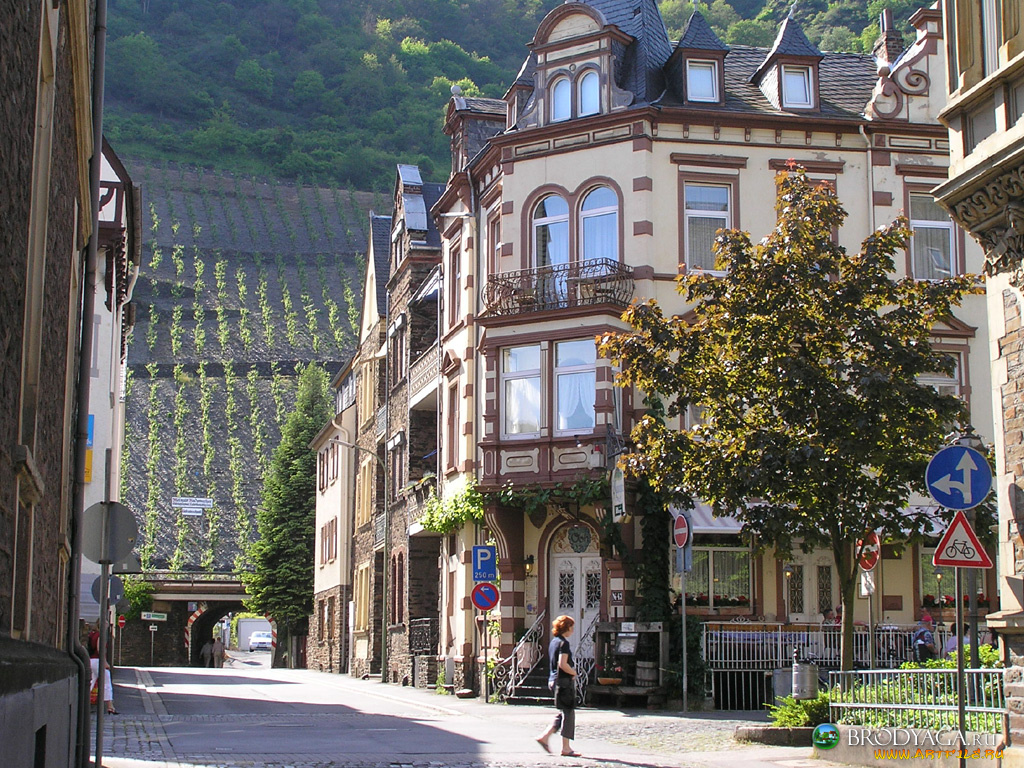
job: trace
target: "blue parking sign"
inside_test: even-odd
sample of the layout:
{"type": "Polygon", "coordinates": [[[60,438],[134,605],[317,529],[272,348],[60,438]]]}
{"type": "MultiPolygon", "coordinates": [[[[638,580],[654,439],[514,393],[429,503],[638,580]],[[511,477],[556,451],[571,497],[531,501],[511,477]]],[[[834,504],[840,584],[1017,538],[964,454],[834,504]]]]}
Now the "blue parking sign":
{"type": "Polygon", "coordinates": [[[473,580],[479,582],[487,582],[497,580],[496,546],[478,545],[472,547],[473,580]]]}

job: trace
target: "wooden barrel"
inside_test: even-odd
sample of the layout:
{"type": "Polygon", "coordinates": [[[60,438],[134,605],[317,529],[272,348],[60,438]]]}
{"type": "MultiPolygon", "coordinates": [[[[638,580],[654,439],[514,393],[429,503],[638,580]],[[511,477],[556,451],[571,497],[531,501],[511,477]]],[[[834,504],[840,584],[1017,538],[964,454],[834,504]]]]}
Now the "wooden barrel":
{"type": "Polygon", "coordinates": [[[642,687],[656,687],[658,683],[658,671],[656,662],[648,662],[638,661],[636,664],[636,685],[642,687]]]}

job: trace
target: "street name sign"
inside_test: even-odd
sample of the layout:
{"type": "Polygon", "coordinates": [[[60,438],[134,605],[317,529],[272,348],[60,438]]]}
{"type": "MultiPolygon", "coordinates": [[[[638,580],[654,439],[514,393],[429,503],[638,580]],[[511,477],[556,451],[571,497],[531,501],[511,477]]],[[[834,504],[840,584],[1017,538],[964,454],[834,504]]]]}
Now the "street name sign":
{"type": "Polygon", "coordinates": [[[172,508],[203,509],[209,509],[213,507],[214,503],[212,498],[202,497],[172,497],[171,502],[172,508]]]}
{"type": "Polygon", "coordinates": [[[471,595],[472,602],[476,608],[482,611],[488,611],[494,608],[498,604],[500,597],[500,593],[495,584],[485,582],[476,585],[473,589],[471,595]]]}
{"type": "Polygon", "coordinates": [[[141,615],[142,620],[151,621],[167,621],[167,613],[151,612],[143,612],[141,615]]]}
{"type": "Polygon", "coordinates": [[[931,458],[926,471],[926,483],[931,497],[941,506],[956,510],[969,510],[980,504],[991,493],[993,474],[985,456],[976,450],[962,445],[953,445],[940,450],[931,458]]]}
{"type": "Polygon", "coordinates": [[[958,510],[952,522],[937,545],[932,561],[933,565],[972,568],[993,568],[993,562],[982,545],[962,510],[958,510]]]}
{"type": "Polygon", "coordinates": [[[472,547],[473,580],[477,582],[488,582],[497,580],[496,547],[487,545],[478,545],[472,547]]]}

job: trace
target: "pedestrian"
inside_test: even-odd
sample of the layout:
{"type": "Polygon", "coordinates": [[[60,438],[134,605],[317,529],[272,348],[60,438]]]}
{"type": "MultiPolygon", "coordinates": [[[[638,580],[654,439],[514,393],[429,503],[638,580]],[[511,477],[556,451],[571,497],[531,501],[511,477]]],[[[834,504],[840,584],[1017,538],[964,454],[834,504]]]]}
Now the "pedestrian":
{"type": "Polygon", "coordinates": [[[912,640],[914,660],[919,663],[923,663],[937,658],[937,649],[932,630],[933,626],[931,616],[925,613],[918,623],[918,626],[912,636],[912,640]]]}
{"type": "MultiPolygon", "coordinates": [[[[957,652],[957,636],[956,625],[953,626],[953,631],[947,641],[944,650],[946,654],[957,652]]],[[[964,646],[966,648],[971,645],[971,638],[968,624],[964,624],[963,628],[964,646]]]]}
{"type": "Polygon", "coordinates": [[[214,666],[216,668],[222,668],[224,663],[226,648],[220,636],[217,636],[214,640],[212,647],[212,651],[214,666]]]}
{"type": "Polygon", "coordinates": [[[559,710],[552,724],[536,741],[546,752],[550,752],[549,737],[557,731],[562,739],[561,756],[580,757],[581,755],[573,750],[570,743],[575,734],[575,680],[577,673],[574,666],[572,650],[568,641],[574,630],[574,619],[565,615],[560,615],[552,623],[552,639],[549,646],[549,659],[550,663],[549,688],[553,693],[555,706],[559,710]]]}
{"type": "Polygon", "coordinates": [[[118,714],[113,701],[113,692],[109,665],[105,663],[101,664],[101,660],[99,656],[99,623],[95,631],[96,641],[94,645],[91,632],[89,642],[91,679],[90,684],[91,699],[94,703],[98,703],[98,684],[101,666],[103,673],[104,697],[107,709],[107,713],[113,715],[118,714]]]}
{"type": "Polygon", "coordinates": [[[200,653],[202,661],[202,667],[213,667],[213,644],[212,640],[207,640],[201,649],[200,653]]]}

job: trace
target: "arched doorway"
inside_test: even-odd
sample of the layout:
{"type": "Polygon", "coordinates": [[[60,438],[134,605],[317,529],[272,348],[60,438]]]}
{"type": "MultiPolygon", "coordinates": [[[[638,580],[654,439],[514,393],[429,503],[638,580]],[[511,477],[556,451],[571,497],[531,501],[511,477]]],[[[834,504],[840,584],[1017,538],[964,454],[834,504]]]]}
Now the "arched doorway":
{"type": "Polygon", "coordinates": [[[550,618],[565,615],[572,617],[576,623],[576,634],[580,643],[600,613],[602,590],[602,564],[596,532],[587,525],[578,523],[562,527],[553,536],[549,550],[549,566],[548,603],[550,618]]]}

